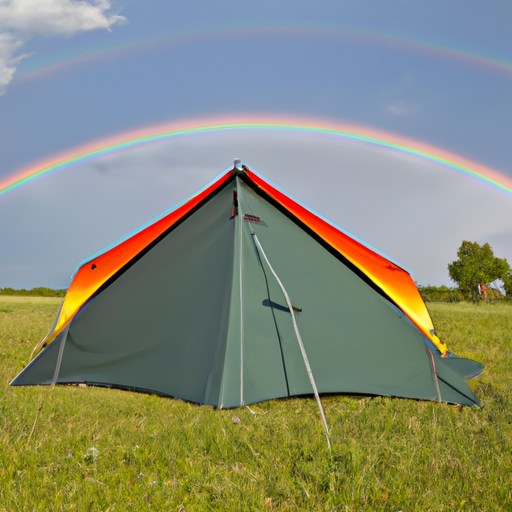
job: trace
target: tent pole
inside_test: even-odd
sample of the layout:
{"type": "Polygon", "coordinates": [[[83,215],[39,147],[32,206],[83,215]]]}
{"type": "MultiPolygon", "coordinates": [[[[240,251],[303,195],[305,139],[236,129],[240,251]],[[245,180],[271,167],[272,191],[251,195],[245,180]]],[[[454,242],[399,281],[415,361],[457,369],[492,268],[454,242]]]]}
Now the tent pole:
{"type": "Polygon", "coordinates": [[[57,359],[53,378],[51,384],[53,387],[56,385],[58,378],[62,361],[63,354],[65,345],[70,327],[70,323],[68,323],[63,331],[63,337],[60,344],[59,351],[57,359]]]}
{"type": "MultiPolygon", "coordinates": [[[[237,198],[237,207],[235,213],[238,217],[239,250],[239,283],[240,305],[240,406],[244,406],[244,351],[243,353],[244,345],[244,336],[243,313],[243,278],[243,221],[239,211],[240,207],[240,202],[237,198]]],[[[237,175],[235,183],[236,183],[236,194],[239,195],[241,191],[239,188],[239,179],[237,175]]]]}
{"type": "Polygon", "coordinates": [[[434,380],[438,397],[438,402],[442,402],[442,399],[440,389],[437,372],[435,363],[433,355],[430,349],[426,343],[425,342],[425,347],[430,361],[434,377],[434,380]]]}
{"type": "Polygon", "coordinates": [[[297,324],[292,303],[286,290],[270,263],[262,247],[256,234],[251,233],[258,251],[260,251],[281,289],[287,303],[291,315],[294,328],[297,339],[302,355],[308,376],[318,405],[323,426],[329,450],[331,449],[330,437],[324,411],[317,388],[309,362],[297,324]]]}

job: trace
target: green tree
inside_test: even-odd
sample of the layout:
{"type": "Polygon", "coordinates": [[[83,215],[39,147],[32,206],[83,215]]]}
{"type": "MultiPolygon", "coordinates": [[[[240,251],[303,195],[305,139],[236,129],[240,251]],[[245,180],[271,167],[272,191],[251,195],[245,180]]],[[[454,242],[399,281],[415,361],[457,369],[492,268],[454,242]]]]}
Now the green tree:
{"type": "Polygon", "coordinates": [[[503,279],[504,285],[504,289],[507,296],[507,298],[512,298],[512,269],[508,269],[510,270],[506,273],[506,275],[503,279]]]}
{"type": "Polygon", "coordinates": [[[493,253],[492,249],[488,243],[481,246],[475,242],[463,241],[457,253],[458,259],[448,265],[448,269],[451,279],[457,283],[464,298],[469,299],[475,302],[480,298],[488,301],[487,290],[488,285],[498,279],[503,280],[506,284],[507,277],[510,273],[511,269],[506,259],[495,257],[493,253]]]}

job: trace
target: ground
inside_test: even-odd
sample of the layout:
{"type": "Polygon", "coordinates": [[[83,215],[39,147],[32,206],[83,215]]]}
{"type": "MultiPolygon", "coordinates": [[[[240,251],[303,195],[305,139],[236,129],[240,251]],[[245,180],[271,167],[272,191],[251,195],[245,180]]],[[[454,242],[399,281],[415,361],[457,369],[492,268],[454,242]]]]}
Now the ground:
{"type": "Polygon", "coordinates": [[[118,511],[273,510],[350,511],[371,510],[408,511],[499,510],[512,509],[512,408],[511,359],[512,305],[428,304],[439,334],[456,354],[478,360],[487,366],[476,388],[482,407],[473,408],[401,399],[335,396],[322,397],[331,434],[332,452],[327,449],[316,404],[313,398],[270,401],[242,409],[216,410],[176,400],[115,390],[81,387],[9,387],[8,383],[26,365],[33,347],[50,329],[61,299],[0,296],[1,409],[0,438],[0,511],[118,511]]]}

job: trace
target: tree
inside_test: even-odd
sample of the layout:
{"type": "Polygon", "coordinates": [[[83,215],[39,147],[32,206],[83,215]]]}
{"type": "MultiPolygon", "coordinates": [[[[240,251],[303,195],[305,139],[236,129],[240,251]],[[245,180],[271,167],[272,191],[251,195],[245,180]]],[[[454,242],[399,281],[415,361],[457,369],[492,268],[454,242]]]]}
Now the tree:
{"type": "Polygon", "coordinates": [[[504,285],[504,289],[508,299],[512,297],[512,269],[508,269],[510,270],[506,273],[506,275],[503,279],[504,285]]]}
{"type": "Polygon", "coordinates": [[[487,288],[493,282],[499,279],[505,282],[510,274],[511,269],[506,259],[495,257],[493,253],[492,249],[488,243],[481,246],[475,242],[463,241],[457,253],[458,259],[448,265],[449,274],[451,279],[457,283],[461,292],[465,298],[475,302],[480,298],[488,301],[487,288]]]}

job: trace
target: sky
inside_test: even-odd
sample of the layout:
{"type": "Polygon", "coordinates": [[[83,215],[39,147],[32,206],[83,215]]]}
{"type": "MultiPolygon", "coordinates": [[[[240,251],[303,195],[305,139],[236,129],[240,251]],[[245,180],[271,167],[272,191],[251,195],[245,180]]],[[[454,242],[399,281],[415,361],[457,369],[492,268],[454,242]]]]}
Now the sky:
{"type": "Polygon", "coordinates": [[[0,0],[0,288],[66,287],[77,264],[187,198],[239,159],[283,190],[408,269],[419,284],[452,285],[447,269],[463,239],[492,245],[495,255],[512,261],[512,6],[509,1],[366,0],[194,1],[187,2],[148,0],[0,0]],[[136,141],[123,149],[79,159],[5,192],[1,187],[39,169],[131,139],[136,141]],[[141,143],[144,134],[173,133],[163,138],[141,143]]]}

